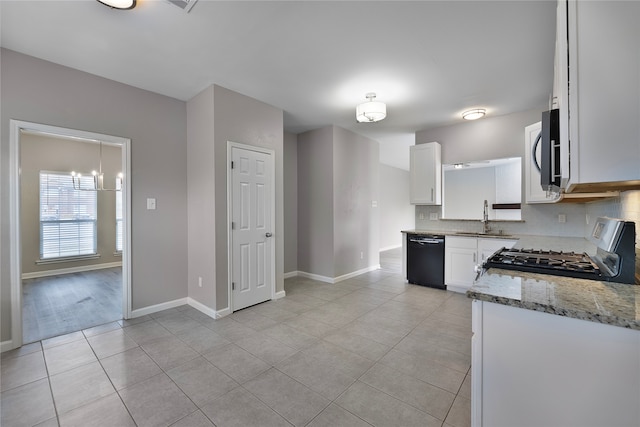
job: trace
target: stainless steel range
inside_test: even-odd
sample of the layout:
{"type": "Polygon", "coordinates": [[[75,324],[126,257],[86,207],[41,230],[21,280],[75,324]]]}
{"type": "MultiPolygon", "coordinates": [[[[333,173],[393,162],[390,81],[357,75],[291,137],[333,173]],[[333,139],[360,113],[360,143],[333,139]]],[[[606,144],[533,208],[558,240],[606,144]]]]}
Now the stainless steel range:
{"type": "Polygon", "coordinates": [[[596,222],[590,240],[597,246],[597,252],[591,256],[586,253],[579,253],[548,250],[522,249],[501,249],[488,258],[484,265],[484,269],[493,267],[498,268],[588,279],[635,284],[635,223],[612,218],[600,217],[596,222]]]}

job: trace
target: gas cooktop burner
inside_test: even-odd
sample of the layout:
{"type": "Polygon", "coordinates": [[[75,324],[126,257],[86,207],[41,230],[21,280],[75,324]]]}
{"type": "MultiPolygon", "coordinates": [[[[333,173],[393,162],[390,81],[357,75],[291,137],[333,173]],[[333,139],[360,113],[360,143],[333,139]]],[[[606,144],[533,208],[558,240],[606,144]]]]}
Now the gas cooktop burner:
{"type": "Polygon", "coordinates": [[[590,257],[585,253],[577,254],[573,252],[551,251],[547,251],[531,249],[502,249],[490,257],[485,264],[485,267],[492,267],[542,273],[586,278],[599,279],[601,275],[600,270],[590,257]]]}
{"type": "Polygon", "coordinates": [[[549,250],[525,249],[509,249],[503,248],[490,256],[484,264],[485,269],[492,268],[506,269],[537,273],[632,284],[636,283],[635,274],[635,222],[603,217],[599,217],[595,223],[590,240],[597,248],[592,257],[585,253],[566,252],[549,250]]]}

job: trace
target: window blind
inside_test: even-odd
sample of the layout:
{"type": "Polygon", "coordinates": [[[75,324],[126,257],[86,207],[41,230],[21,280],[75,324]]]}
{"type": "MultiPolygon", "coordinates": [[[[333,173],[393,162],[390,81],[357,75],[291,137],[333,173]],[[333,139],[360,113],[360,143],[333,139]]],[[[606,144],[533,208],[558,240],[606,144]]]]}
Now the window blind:
{"type": "MultiPolygon", "coordinates": [[[[72,179],[69,173],[40,171],[40,255],[41,259],[97,254],[97,192],[74,190],[72,179]]],[[[92,189],[92,182],[89,178],[82,183],[82,188],[92,189]]]]}

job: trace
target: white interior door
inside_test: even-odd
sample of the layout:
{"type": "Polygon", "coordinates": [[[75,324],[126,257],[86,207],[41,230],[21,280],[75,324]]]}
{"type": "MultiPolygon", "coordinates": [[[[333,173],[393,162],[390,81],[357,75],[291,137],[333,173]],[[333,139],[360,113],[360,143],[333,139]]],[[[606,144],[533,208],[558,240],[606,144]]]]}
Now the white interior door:
{"type": "Polygon", "coordinates": [[[274,266],[273,247],[273,161],[270,154],[237,147],[231,147],[232,169],[231,168],[232,190],[232,302],[234,311],[271,299],[272,295],[274,266]]]}

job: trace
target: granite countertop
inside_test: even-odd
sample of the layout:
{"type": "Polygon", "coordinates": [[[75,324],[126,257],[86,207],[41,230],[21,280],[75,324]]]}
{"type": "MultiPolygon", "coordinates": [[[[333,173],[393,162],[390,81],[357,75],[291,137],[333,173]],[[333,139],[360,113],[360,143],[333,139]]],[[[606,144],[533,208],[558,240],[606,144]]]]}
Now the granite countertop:
{"type": "Polygon", "coordinates": [[[521,308],[621,327],[640,330],[640,286],[548,275],[492,268],[484,272],[467,292],[468,298],[521,308]]]}
{"type": "Polygon", "coordinates": [[[413,229],[410,230],[402,230],[401,233],[409,234],[424,235],[440,235],[462,237],[468,237],[475,238],[480,237],[484,238],[507,239],[519,239],[518,235],[485,233],[477,232],[454,231],[452,230],[435,230],[413,229]]]}
{"type": "MultiPolygon", "coordinates": [[[[467,292],[469,298],[521,308],[638,330],[640,330],[640,286],[636,285],[616,283],[491,268],[481,275],[467,292]]],[[[401,232],[409,234],[436,234],[452,236],[485,237],[518,240],[514,247],[545,250],[572,251],[579,253],[596,254],[597,247],[586,238],[532,235],[505,235],[462,233],[457,231],[407,230],[401,232]]]]}

